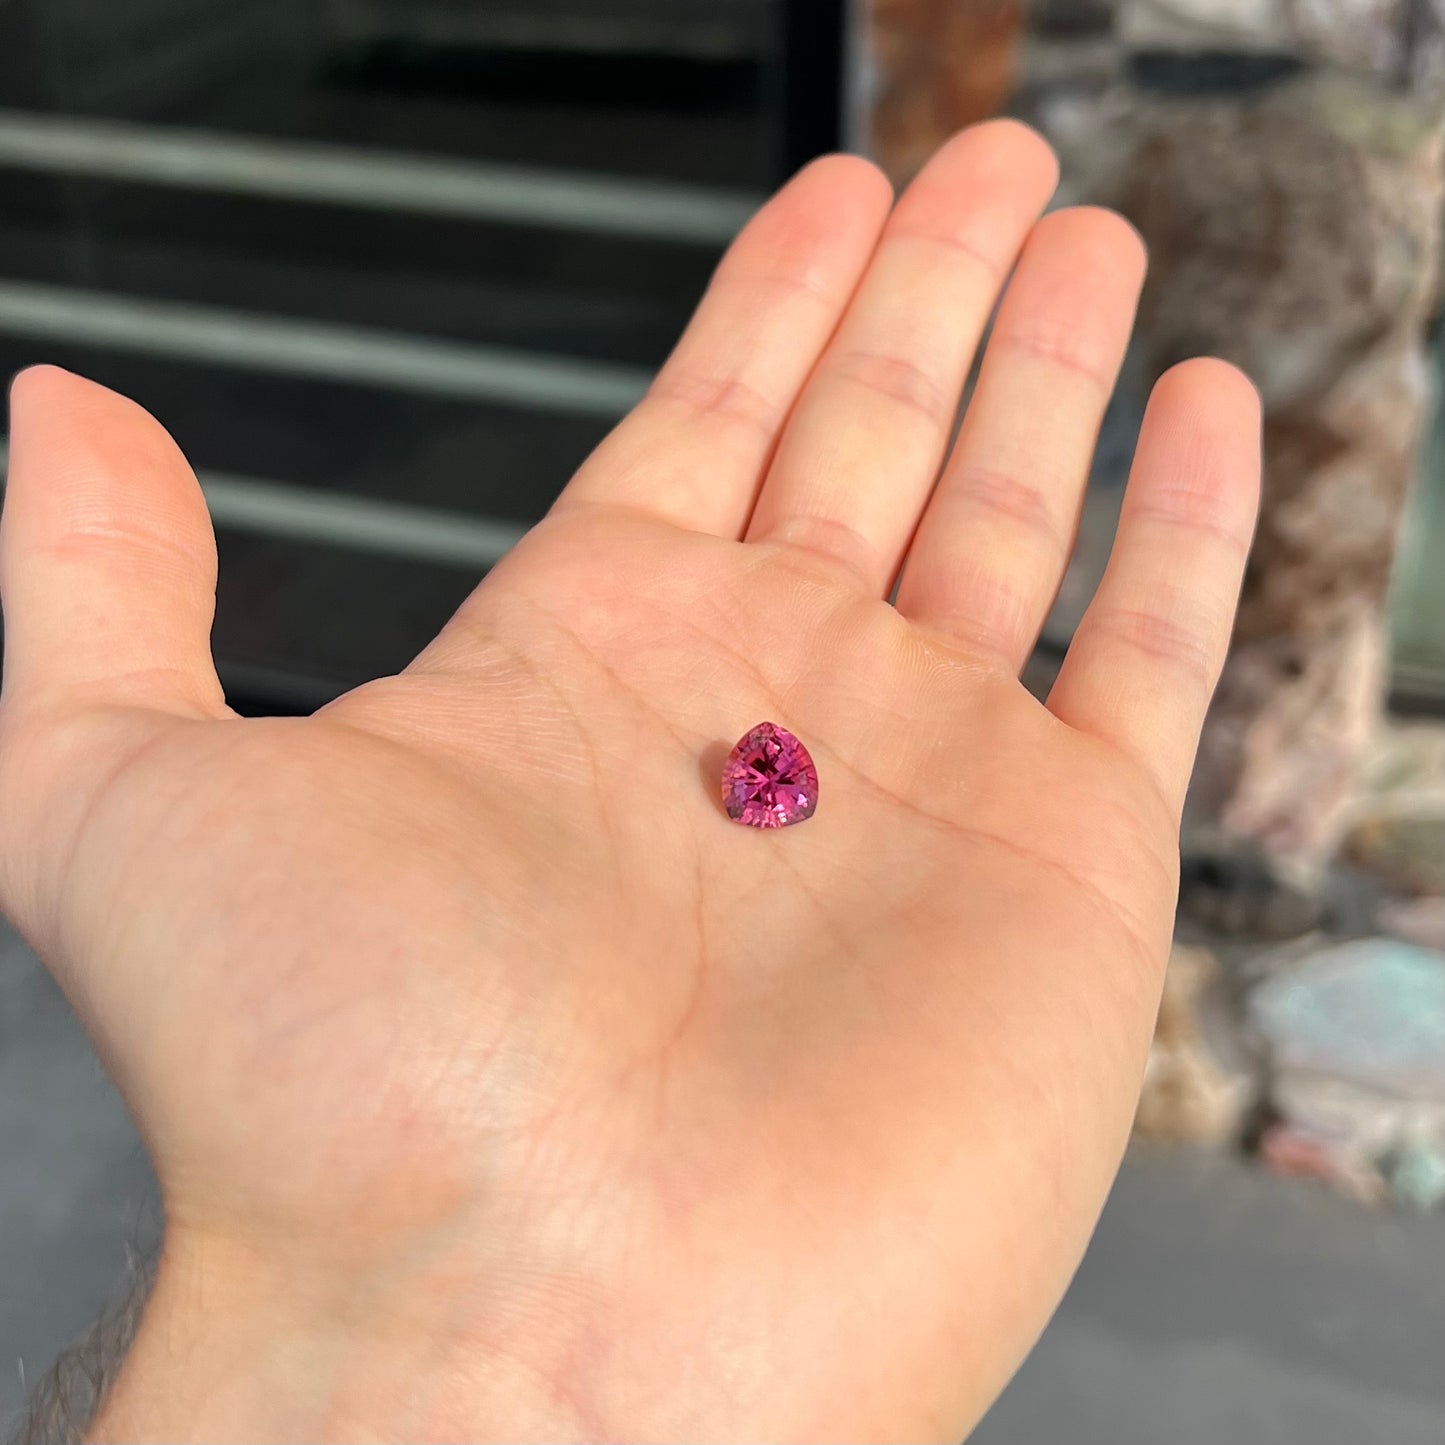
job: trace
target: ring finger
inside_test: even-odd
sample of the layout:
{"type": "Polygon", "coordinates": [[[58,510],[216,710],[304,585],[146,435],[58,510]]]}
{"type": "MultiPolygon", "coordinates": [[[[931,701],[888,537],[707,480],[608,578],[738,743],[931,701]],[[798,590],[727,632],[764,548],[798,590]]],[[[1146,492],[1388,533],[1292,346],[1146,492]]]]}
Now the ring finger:
{"type": "Polygon", "coordinates": [[[1099,428],[1126,346],[1145,266],[1144,247],[1128,223],[1109,211],[1084,207],[1053,213],[1034,228],[1002,304],[953,454],[922,519],[905,567],[897,601],[901,613],[969,640],[1017,671],[1033,646],[1066,565],[1099,428]]]}

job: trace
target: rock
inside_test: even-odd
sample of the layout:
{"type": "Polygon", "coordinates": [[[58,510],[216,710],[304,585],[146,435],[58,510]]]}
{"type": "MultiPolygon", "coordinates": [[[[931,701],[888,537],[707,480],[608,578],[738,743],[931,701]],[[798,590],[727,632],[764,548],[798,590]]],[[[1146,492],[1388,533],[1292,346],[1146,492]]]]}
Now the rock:
{"type": "Polygon", "coordinates": [[[1229,835],[1293,863],[1321,865],[1337,846],[1382,709],[1385,678],[1385,605],[1398,529],[1426,410],[1425,326],[1436,294],[1445,112],[1439,104],[1336,78],[1309,77],[1248,94],[1222,94],[1141,104],[1120,203],[1149,243],[1152,270],[1141,309],[1141,347],[1153,371],[1192,353],[1217,353],[1240,364],[1259,386],[1265,410],[1265,492],[1232,647],[1201,744],[1191,805],[1229,835]]]}
{"type": "Polygon", "coordinates": [[[1245,50],[1285,51],[1290,47],[1290,32],[1286,12],[1286,0],[1122,0],[1119,9],[1119,29],[1124,42],[1133,50],[1163,49],[1202,53],[1245,50]]]}
{"type": "Polygon", "coordinates": [[[1445,895],[1445,817],[1426,813],[1421,816],[1375,816],[1356,824],[1347,835],[1344,844],[1344,855],[1362,869],[1379,877],[1389,892],[1406,895],[1436,897],[1445,895]]]}
{"type": "Polygon", "coordinates": [[[1387,892],[1404,897],[1436,897],[1445,895],[1445,728],[1437,723],[1413,723],[1384,726],[1370,744],[1343,844],[1343,855],[1363,871],[1375,877],[1387,892]]]}
{"type": "Polygon", "coordinates": [[[1434,721],[1391,722],[1380,728],[1372,738],[1360,778],[1360,808],[1365,811],[1387,806],[1405,810],[1433,810],[1445,819],[1445,724],[1434,721]]]}
{"type": "Polygon", "coordinates": [[[1445,1147],[1437,1142],[1412,1141],[1406,1144],[1387,1161],[1385,1177],[1390,1197],[1397,1205],[1420,1212],[1428,1212],[1445,1204],[1445,1147]]]}
{"type": "Polygon", "coordinates": [[[1247,996],[1246,1017],[1265,1053],[1269,1071],[1267,1094],[1272,1123],[1260,1138],[1260,1154],[1268,1168],[1317,1175],[1356,1197],[1374,1197],[1389,1179],[1398,1196],[1424,1200],[1432,1191],[1430,1162],[1445,1149],[1445,955],[1390,939],[1372,938],[1299,954],[1269,970],[1247,996]]]}
{"type": "Polygon", "coordinates": [[[1365,1158],[1290,1125],[1277,1123],[1267,1127],[1260,1136],[1257,1155],[1268,1170],[1282,1176],[1319,1180],[1360,1203],[1373,1206],[1382,1203],[1386,1196],[1386,1185],[1379,1171],[1365,1158]]]}
{"type": "Polygon", "coordinates": [[[1319,927],[1325,920],[1328,908],[1321,898],[1282,877],[1265,854],[1246,844],[1233,851],[1189,852],[1181,862],[1179,913],[1215,933],[1229,937],[1284,939],[1301,936],[1319,927]]]}
{"type": "Polygon", "coordinates": [[[1137,1137],[1164,1142],[1181,1142],[1217,1146],[1234,1140],[1254,1092],[1253,1078],[1221,1045],[1223,1031],[1207,1027],[1206,1012],[1218,992],[1218,970],[1214,957],[1206,950],[1176,945],[1172,951],[1134,1126],[1137,1137]]]}
{"type": "Polygon", "coordinates": [[[1121,0],[1120,29],[1131,48],[1213,55],[1224,51],[1286,54],[1306,63],[1361,73],[1428,91],[1439,86],[1445,69],[1441,54],[1445,35],[1445,5],[1436,0],[1275,0],[1121,0]]]}
{"type": "Polygon", "coordinates": [[[871,57],[875,95],[872,123],[873,145],[884,168],[897,180],[909,178],[946,139],[963,126],[1000,112],[1014,89],[1019,46],[1024,22],[1023,0],[875,0],[871,7],[871,57]]]}
{"type": "Polygon", "coordinates": [[[1375,917],[1379,927],[1396,938],[1430,949],[1445,952],[1445,897],[1431,897],[1405,900],[1388,900],[1381,904],[1375,917]]]}
{"type": "Polygon", "coordinates": [[[1289,7],[1295,44],[1310,58],[1341,68],[1373,73],[1401,84],[1412,84],[1423,91],[1435,91],[1445,79],[1445,7],[1440,0],[1335,0],[1293,0],[1289,7]]]}
{"type": "Polygon", "coordinates": [[[1306,954],[1272,972],[1247,995],[1246,1018],[1265,1046],[1273,1073],[1303,1072],[1372,1089],[1396,1099],[1445,1107],[1445,955],[1390,939],[1375,938],[1350,942],[1306,954]]]}
{"type": "Polygon", "coordinates": [[[1280,1121],[1344,1153],[1377,1162],[1394,1154],[1407,1141],[1432,1141],[1445,1138],[1445,1101],[1403,1098],[1388,1091],[1310,1070],[1283,1068],[1271,1074],[1268,1091],[1270,1108],[1280,1121]]]}
{"type": "Polygon", "coordinates": [[[1028,14],[1031,31],[1036,34],[1071,37],[1086,36],[1113,31],[1116,21],[1117,0],[1030,0],[1028,14]]]}

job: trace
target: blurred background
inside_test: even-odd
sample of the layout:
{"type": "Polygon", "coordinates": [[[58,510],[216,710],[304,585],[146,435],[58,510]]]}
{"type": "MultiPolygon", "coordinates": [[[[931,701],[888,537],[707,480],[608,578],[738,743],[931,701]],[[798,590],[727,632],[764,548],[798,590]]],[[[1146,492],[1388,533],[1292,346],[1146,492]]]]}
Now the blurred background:
{"type": "MultiPolygon", "coordinates": [[[[1144,395],[1164,365],[1198,350],[1237,360],[1258,382],[1266,405],[1266,501],[1232,655],[1206,734],[1186,825],[1178,936],[1132,1152],[1081,1273],[1044,1341],[975,1438],[987,1445],[1439,1445],[1445,1424],[1445,536],[1440,240],[1445,92],[1444,0],[346,0],[0,0],[0,373],[53,360],[132,394],[166,422],[199,470],[218,529],[222,571],[214,645],[229,697],[243,710],[300,711],[409,660],[639,394],[681,327],[725,243],[767,192],[810,155],[842,146],[872,153],[900,183],[959,125],[1010,113],[1041,127],[1063,158],[1061,198],[1117,205],[1144,231],[1153,262],[1139,333],[1104,430],[1075,560],[1026,680],[1044,689],[1104,562],[1144,395]]],[[[27,1386],[123,1286],[157,1230],[151,1178],[128,1122],[62,1002],[22,944],[0,926],[0,1421],[18,1422],[27,1386]]]]}

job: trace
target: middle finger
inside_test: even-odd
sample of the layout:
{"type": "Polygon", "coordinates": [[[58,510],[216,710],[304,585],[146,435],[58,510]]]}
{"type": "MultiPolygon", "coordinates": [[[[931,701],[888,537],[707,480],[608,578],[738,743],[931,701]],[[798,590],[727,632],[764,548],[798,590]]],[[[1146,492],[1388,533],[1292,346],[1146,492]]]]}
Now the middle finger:
{"type": "Polygon", "coordinates": [[[1047,144],[1023,124],[997,120],[965,131],[940,150],[899,200],[866,274],[787,424],[747,530],[747,541],[775,541],[826,554],[852,567],[870,591],[886,594],[940,465],[968,368],[1004,278],[1057,181],[1057,164],[1047,144]]]}

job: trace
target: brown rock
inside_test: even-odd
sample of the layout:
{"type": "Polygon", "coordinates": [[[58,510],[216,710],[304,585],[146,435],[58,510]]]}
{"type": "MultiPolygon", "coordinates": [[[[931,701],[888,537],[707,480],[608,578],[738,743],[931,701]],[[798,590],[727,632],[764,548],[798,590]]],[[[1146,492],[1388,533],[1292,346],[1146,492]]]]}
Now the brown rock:
{"type": "Polygon", "coordinates": [[[871,8],[871,50],[879,84],[872,125],[875,150],[888,174],[901,181],[911,176],[938,147],[959,128],[998,113],[1013,90],[1024,11],[1022,0],[875,0],[871,8]]]}
{"type": "Polygon", "coordinates": [[[1244,1072],[1226,1067],[1208,1039],[1200,1017],[1205,992],[1217,982],[1217,963],[1207,950],[1176,945],[1172,951],[1134,1126],[1137,1137],[1164,1142],[1182,1142],[1218,1146],[1236,1138],[1252,1089],[1244,1072]]]}
{"type": "Polygon", "coordinates": [[[1378,876],[1393,893],[1421,896],[1445,895],[1445,817],[1426,813],[1420,816],[1379,816],[1367,819],[1354,827],[1345,840],[1345,854],[1358,866],[1378,876]]]}
{"type": "Polygon", "coordinates": [[[1445,896],[1445,726],[1432,721],[1383,726],[1375,735],[1362,768],[1359,789],[1344,842],[1344,855],[1356,866],[1376,878],[1388,893],[1401,897],[1445,896]]]}
{"type": "Polygon", "coordinates": [[[1313,78],[1254,95],[1175,100],[1144,107],[1122,203],[1151,246],[1151,279],[1140,314],[1143,343],[1156,369],[1191,353],[1218,353],[1240,364],[1259,385],[1265,407],[1265,494],[1231,654],[1201,748],[1192,803],[1231,835],[1292,861],[1320,861],[1338,841],[1363,757],[1380,715],[1384,686],[1384,606],[1397,533],[1425,411],[1423,330],[1435,291],[1440,232],[1442,109],[1368,86],[1313,78]]]}

